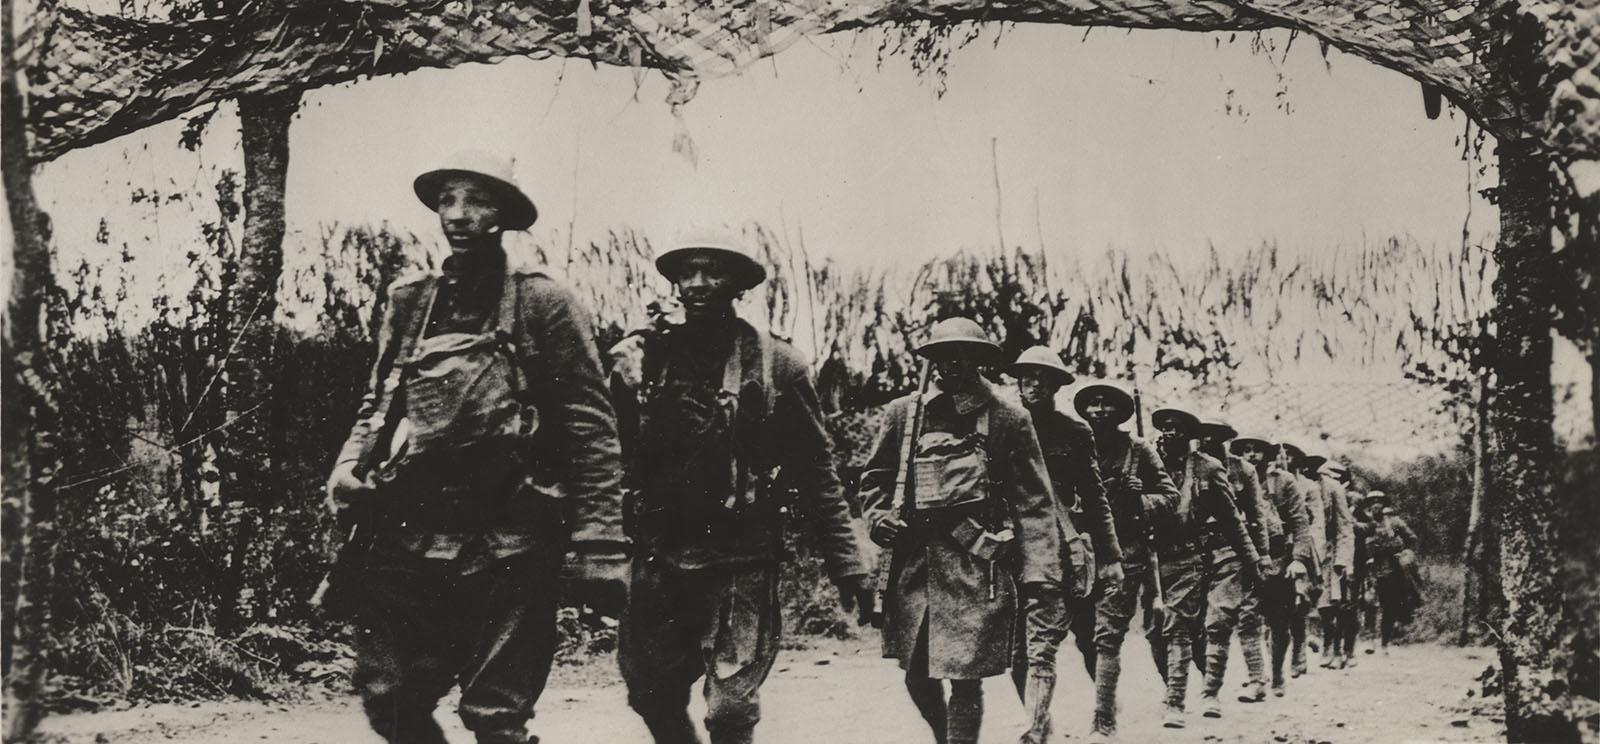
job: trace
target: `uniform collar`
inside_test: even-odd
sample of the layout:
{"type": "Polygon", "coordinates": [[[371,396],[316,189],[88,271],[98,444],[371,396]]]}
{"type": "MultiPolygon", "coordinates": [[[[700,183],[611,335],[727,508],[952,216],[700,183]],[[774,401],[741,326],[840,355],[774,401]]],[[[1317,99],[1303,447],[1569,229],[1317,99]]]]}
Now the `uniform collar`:
{"type": "Polygon", "coordinates": [[[993,392],[987,382],[980,379],[977,386],[973,389],[956,393],[947,393],[936,386],[928,392],[925,402],[932,402],[944,397],[949,397],[956,412],[960,415],[969,415],[986,407],[994,401],[993,392]]]}

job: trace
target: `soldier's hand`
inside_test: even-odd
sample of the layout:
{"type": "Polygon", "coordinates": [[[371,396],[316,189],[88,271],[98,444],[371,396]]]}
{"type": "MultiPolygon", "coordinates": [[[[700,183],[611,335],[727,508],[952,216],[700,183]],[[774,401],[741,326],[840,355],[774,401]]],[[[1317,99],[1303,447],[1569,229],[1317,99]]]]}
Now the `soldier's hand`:
{"type": "Polygon", "coordinates": [[[335,514],[343,508],[348,506],[360,496],[371,492],[375,489],[371,484],[357,477],[355,473],[356,461],[345,461],[336,465],[326,484],[327,503],[330,510],[335,514]]]}
{"type": "Polygon", "coordinates": [[[1100,566],[1097,572],[1097,578],[1107,585],[1107,592],[1115,592],[1126,577],[1121,562],[1110,562],[1100,566]]]}
{"type": "Polygon", "coordinates": [[[1264,555],[1258,557],[1256,565],[1258,573],[1263,577],[1269,576],[1274,574],[1276,570],[1276,566],[1270,557],[1264,555]]]}
{"type": "Polygon", "coordinates": [[[1303,562],[1296,560],[1290,563],[1288,569],[1287,574],[1288,578],[1295,579],[1299,579],[1308,575],[1309,571],[1303,562]]]}
{"type": "Polygon", "coordinates": [[[875,616],[875,587],[867,574],[854,574],[837,578],[834,585],[839,589],[841,605],[846,612],[857,612],[857,621],[859,625],[866,625],[872,622],[875,616]]]}
{"type": "Polygon", "coordinates": [[[1123,482],[1123,488],[1132,493],[1141,493],[1144,488],[1143,480],[1136,476],[1129,475],[1124,477],[1123,482]]]}
{"type": "Polygon", "coordinates": [[[897,540],[900,533],[906,526],[906,522],[896,517],[890,516],[879,520],[873,527],[870,534],[872,541],[878,545],[887,548],[892,548],[897,540]]]}

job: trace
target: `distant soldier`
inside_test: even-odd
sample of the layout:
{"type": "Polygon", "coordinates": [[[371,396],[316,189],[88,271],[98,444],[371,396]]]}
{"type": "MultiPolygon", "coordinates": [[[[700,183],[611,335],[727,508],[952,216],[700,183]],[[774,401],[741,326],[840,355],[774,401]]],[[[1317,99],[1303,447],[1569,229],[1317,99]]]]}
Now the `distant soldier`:
{"type": "Polygon", "coordinates": [[[1237,436],[1237,431],[1226,423],[1210,422],[1201,425],[1202,452],[1226,464],[1228,478],[1257,556],[1255,580],[1245,581],[1252,573],[1240,564],[1244,557],[1225,544],[1213,548],[1208,569],[1207,606],[1204,623],[1206,661],[1204,665],[1205,685],[1202,696],[1202,715],[1214,718],[1221,716],[1220,693],[1223,684],[1234,627],[1238,627],[1241,649],[1246,661],[1250,687],[1249,694],[1239,697],[1242,702],[1264,701],[1264,666],[1261,654],[1261,618],[1259,607],[1263,578],[1272,575],[1274,569],[1264,513],[1271,508],[1263,506],[1258,479],[1254,468],[1240,457],[1227,452],[1227,442],[1237,436]]]}
{"type": "Polygon", "coordinates": [[[980,375],[981,368],[998,363],[1000,350],[971,319],[951,318],[935,324],[918,354],[930,360],[937,375],[937,388],[891,401],[863,478],[863,498],[874,541],[891,551],[883,633],[883,655],[899,660],[910,697],[940,743],[969,744],[977,742],[983,714],[982,679],[1007,672],[1019,594],[1030,610],[1046,606],[1061,592],[1060,522],[1037,437],[1027,412],[1001,399],[980,375]],[[951,681],[948,702],[941,680],[951,681]]]}
{"type": "Polygon", "coordinates": [[[1317,483],[1322,496],[1326,551],[1318,609],[1321,625],[1323,668],[1335,668],[1343,657],[1343,634],[1340,621],[1350,594],[1351,568],[1354,562],[1354,540],[1353,523],[1348,504],[1348,496],[1341,482],[1323,471],[1327,459],[1320,456],[1309,456],[1303,462],[1305,475],[1317,483]]]}
{"type": "Polygon", "coordinates": [[[1074,398],[1075,409],[1090,425],[1123,556],[1123,577],[1119,587],[1109,581],[1096,605],[1095,642],[1095,681],[1096,695],[1093,728],[1097,737],[1115,736],[1117,722],[1117,688],[1121,670],[1120,653],[1125,635],[1143,596],[1146,624],[1145,633],[1160,676],[1166,678],[1166,641],[1159,618],[1153,618],[1159,588],[1150,514],[1176,509],[1178,493],[1153,445],[1120,428],[1135,415],[1135,398],[1112,384],[1091,384],[1080,389],[1074,398]]]}
{"type": "Polygon", "coordinates": [[[1295,444],[1283,443],[1282,448],[1288,469],[1304,499],[1306,519],[1311,537],[1312,561],[1308,566],[1309,574],[1296,584],[1296,592],[1300,601],[1292,627],[1291,676],[1297,678],[1307,673],[1305,615],[1310,609],[1319,605],[1324,573],[1328,570],[1327,511],[1321,484],[1307,474],[1319,467],[1323,460],[1318,456],[1309,456],[1295,444]]]}
{"type": "MultiPolygon", "coordinates": [[[[1166,610],[1164,629],[1168,642],[1166,714],[1163,724],[1169,728],[1184,728],[1187,685],[1192,649],[1199,640],[1201,623],[1206,605],[1204,582],[1209,561],[1220,550],[1230,547],[1236,557],[1236,571],[1244,585],[1251,586],[1260,579],[1261,562],[1235,501],[1225,465],[1195,448],[1195,440],[1201,436],[1200,421],[1190,412],[1168,407],[1152,413],[1152,423],[1161,434],[1159,444],[1163,461],[1180,492],[1175,509],[1156,517],[1155,522],[1166,610]]],[[[1215,700],[1207,700],[1207,712],[1212,712],[1215,700]]]]}
{"type": "Polygon", "coordinates": [[[1038,435],[1061,523],[1063,591],[1020,615],[1012,673],[1019,694],[1023,696],[1030,727],[1021,739],[1022,744],[1042,744],[1051,730],[1050,707],[1056,680],[1056,652],[1070,628],[1091,680],[1095,670],[1094,631],[1097,584],[1109,591],[1120,591],[1123,575],[1118,537],[1097,464],[1093,434],[1087,424],[1056,409],[1055,394],[1075,378],[1054,352],[1042,345],[1025,350],[1006,371],[1017,380],[1020,397],[1038,435]],[[1082,534],[1092,537],[1092,553],[1086,548],[1082,534]]]}
{"type": "MultiPolygon", "coordinates": [[[[1274,571],[1265,578],[1262,589],[1262,613],[1267,624],[1271,642],[1271,685],[1274,696],[1283,697],[1285,688],[1284,665],[1294,636],[1304,637],[1304,608],[1299,605],[1297,585],[1305,580],[1309,573],[1308,565],[1313,561],[1313,550],[1305,503],[1295,476],[1287,470],[1280,455],[1281,446],[1256,438],[1239,438],[1232,443],[1232,450],[1255,466],[1263,492],[1279,527],[1270,537],[1274,571]]],[[[1258,698],[1259,690],[1251,689],[1245,695],[1258,698]]]]}
{"type": "Polygon", "coordinates": [[[1344,484],[1349,495],[1354,547],[1350,586],[1351,592],[1341,617],[1340,625],[1343,635],[1344,667],[1353,666],[1357,664],[1355,653],[1362,627],[1362,616],[1372,599],[1368,541],[1373,531],[1373,526],[1364,504],[1366,494],[1353,488],[1353,480],[1348,469],[1336,469],[1335,474],[1344,484]]]}
{"type": "Polygon", "coordinates": [[[847,607],[871,605],[872,591],[848,507],[834,469],[830,445],[807,364],[793,347],[753,328],[735,315],[734,300],[766,279],[766,271],[735,234],[709,233],[690,236],[657,258],[656,267],[675,284],[686,321],[645,338],[638,386],[618,397],[627,470],[629,529],[636,543],[630,600],[621,623],[618,658],[631,707],[640,715],[657,744],[681,744],[700,741],[687,710],[692,683],[705,677],[706,727],[714,744],[749,743],[760,717],[759,693],[780,648],[779,563],[784,554],[784,484],[798,491],[798,508],[808,517],[829,573],[847,607]]]}
{"type": "Polygon", "coordinates": [[[1374,515],[1374,529],[1369,544],[1381,615],[1380,643],[1385,654],[1400,625],[1410,622],[1420,601],[1420,586],[1414,574],[1416,537],[1404,519],[1389,506],[1389,498],[1383,491],[1371,491],[1365,500],[1370,513],[1374,515]]]}
{"type": "Polygon", "coordinates": [[[515,184],[508,161],[463,154],[448,166],[415,178],[414,193],[438,216],[451,250],[441,273],[390,286],[370,386],[328,484],[330,499],[346,514],[358,514],[356,532],[370,536],[346,586],[356,625],[354,683],[373,729],[390,742],[443,744],[445,737],[432,715],[438,701],[454,684],[461,685],[459,715],[481,744],[533,742],[525,728],[548,675],[556,644],[556,614],[562,556],[575,547],[590,577],[622,565],[618,437],[587,310],[568,289],[541,273],[508,270],[501,233],[529,228],[538,215],[532,202],[515,184]]]}

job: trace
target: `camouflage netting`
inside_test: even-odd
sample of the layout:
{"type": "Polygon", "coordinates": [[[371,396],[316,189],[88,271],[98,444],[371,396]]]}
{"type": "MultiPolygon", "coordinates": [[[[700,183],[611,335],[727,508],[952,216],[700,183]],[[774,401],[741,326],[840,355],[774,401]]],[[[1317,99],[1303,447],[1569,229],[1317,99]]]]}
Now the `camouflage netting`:
{"type": "Polygon", "coordinates": [[[36,158],[46,159],[160,122],[209,102],[313,88],[356,78],[521,56],[561,56],[664,72],[678,81],[670,103],[679,104],[693,95],[695,79],[732,73],[809,35],[887,23],[997,21],[1214,31],[1291,28],[1419,80],[1431,94],[1444,94],[1500,139],[1540,143],[1556,156],[1588,159],[1600,153],[1600,1],[1522,2],[1507,0],[999,0],[594,0],[260,0],[227,17],[176,22],[137,20],[101,15],[43,0],[20,41],[30,86],[29,120],[36,158]]]}

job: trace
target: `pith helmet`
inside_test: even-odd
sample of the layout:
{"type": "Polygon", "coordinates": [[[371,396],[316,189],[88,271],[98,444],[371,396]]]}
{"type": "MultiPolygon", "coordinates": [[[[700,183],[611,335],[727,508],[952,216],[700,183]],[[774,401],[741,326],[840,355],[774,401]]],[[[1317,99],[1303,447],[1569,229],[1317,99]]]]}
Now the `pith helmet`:
{"type": "Polygon", "coordinates": [[[1105,383],[1097,383],[1084,386],[1074,395],[1074,406],[1079,415],[1086,418],[1085,408],[1091,399],[1102,396],[1108,399],[1118,411],[1118,417],[1116,423],[1120,424],[1132,417],[1135,407],[1133,397],[1116,385],[1105,383]]]}
{"type": "Polygon", "coordinates": [[[1072,373],[1061,361],[1058,355],[1046,346],[1041,345],[1031,347],[1022,352],[1006,371],[1014,376],[1031,371],[1044,373],[1060,384],[1071,384],[1076,378],[1072,373]]]}
{"type": "Polygon", "coordinates": [[[938,322],[930,329],[927,339],[915,351],[919,356],[932,357],[956,351],[961,351],[987,363],[995,362],[1002,353],[1001,347],[992,341],[979,325],[971,319],[962,317],[952,317],[938,322]]]}
{"type": "Polygon", "coordinates": [[[1195,416],[1185,410],[1174,408],[1165,408],[1157,410],[1151,414],[1152,425],[1161,429],[1164,423],[1170,422],[1183,432],[1193,434],[1200,434],[1201,421],[1195,416]]]}
{"type": "Polygon", "coordinates": [[[467,151],[453,154],[442,167],[417,176],[413,183],[414,193],[429,209],[437,211],[441,187],[448,179],[461,177],[472,178],[488,188],[496,197],[500,211],[500,228],[507,230],[525,230],[537,221],[538,213],[535,204],[516,184],[511,160],[480,151],[467,151]]]}
{"type": "Polygon", "coordinates": [[[697,229],[684,233],[671,247],[656,258],[656,269],[670,280],[676,276],[684,259],[696,254],[710,254],[727,261],[733,272],[739,289],[746,290],[755,287],[766,280],[767,272],[763,264],[754,258],[752,250],[739,235],[728,230],[716,229],[697,229]]]}
{"type": "Polygon", "coordinates": [[[1223,441],[1227,441],[1236,438],[1238,434],[1237,430],[1227,423],[1215,421],[1207,421],[1200,424],[1200,434],[1205,437],[1210,438],[1219,438],[1223,441]]]}

